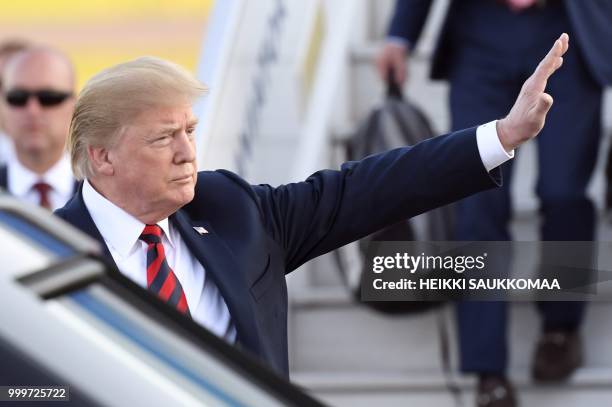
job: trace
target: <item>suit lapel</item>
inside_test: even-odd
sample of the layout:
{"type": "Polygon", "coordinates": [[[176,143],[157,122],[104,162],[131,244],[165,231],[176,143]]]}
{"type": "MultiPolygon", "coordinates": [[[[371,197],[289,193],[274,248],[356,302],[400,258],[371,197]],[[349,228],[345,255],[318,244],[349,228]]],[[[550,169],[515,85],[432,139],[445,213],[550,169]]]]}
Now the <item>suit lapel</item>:
{"type": "Polygon", "coordinates": [[[81,181],[74,196],[67,204],[65,208],[66,212],[70,213],[70,216],[64,219],[74,226],[95,239],[100,243],[103,257],[112,265],[117,269],[117,266],[104,240],[96,226],[86,206],[85,206],[82,194],[82,187],[83,183],[81,181]]]}
{"type": "Polygon", "coordinates": [[[2,165],[1,167],[0,165],[0,188],[7,190],[8,190],[8,168],[6,165],[2,165]]]}
{"type": "Polygon", "coordinates": [[[80,188],[83,181],[74,180],[73,187],[73,195],[77,194],[80,188]]]}
{"type": "MultiPolygon", "coordinates": [[[[219,236],[215,234],[211,224],[205,221],[192,221],[182,209],[169,218],[178,229],[181,236],[192,253],[204,267],[207,275],[215,283],[227,305],[236,328],[239,342],[245,347],[256,354],[260,354],[260,348],[254,314],[248,302],[250,295],[249,287],[240,272],[233,254],[219,236]],[[193,227],[202,227],[209,232],[201,235],[193,227]]],[[[83,201],[81,184],[77,193],[61,212],[60,217],[65,217],[68,222],[100,242],[103,256],[117,269],[116,265],[103,239],[83,201]]]]}
{"type": "Polygon", "coordinates": [[[192,221],[184,210],[180,210],[170,217],[174,223],[191,252],[205,268],[206,276],[210,276],[218,288],[229,309],[231,317],[236,327],[239,342],[246,348],[258,354],[260,349],[254,314],[248,300],[250,296],[249,288],[232,253],[221,238],[216,234],[210,222],[204,221],[192,221]],[[193,228],[203,227],[208,233],[201,234],[193,228]]]}

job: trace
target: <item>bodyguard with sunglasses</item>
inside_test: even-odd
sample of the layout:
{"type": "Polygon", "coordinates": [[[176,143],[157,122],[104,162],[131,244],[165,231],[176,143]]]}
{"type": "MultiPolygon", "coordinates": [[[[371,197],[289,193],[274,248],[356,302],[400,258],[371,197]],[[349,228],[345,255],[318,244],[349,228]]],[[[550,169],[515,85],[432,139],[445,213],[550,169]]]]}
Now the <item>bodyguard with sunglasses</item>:
{"type": "Polygon", "coordinates": [[[65,153],[65,145],[74,108],[74,90],[75,82],[73,66],[65,55],[55,49],[36,47],[19,52],[8,60],[2,72],[2,85],[0,103],[0,116],[6,133],[13,142],[14,153],[5,166],[0,167],[0,187],[7,189],[10,193],[27,201],[52,210],[62,207],[74,193],[75,183],[68,158],[65,153]]]}
{"type": "MultiPolygon", "coordinates": [[[[0,90],[1,88],[1,73],[6,62],[15,54],[26,49],[29,45],[26,41],[18,39],[9,39],[0,43],[0,90]]],[[[1,118],[0,116],[0,165],[5,164],[12,155],[13,148],[10,140],[4,133],[1,118]]]]}

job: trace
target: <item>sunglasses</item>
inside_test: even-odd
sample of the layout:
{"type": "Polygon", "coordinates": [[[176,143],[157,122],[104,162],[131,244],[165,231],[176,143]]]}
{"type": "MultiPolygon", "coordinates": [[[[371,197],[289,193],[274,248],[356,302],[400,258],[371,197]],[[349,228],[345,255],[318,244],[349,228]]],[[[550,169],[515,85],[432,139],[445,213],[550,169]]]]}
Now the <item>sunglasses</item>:
{"type": "Polygon", "coordinates": [[[35,97],[40,105],[43,107],[50,107],[59,105],[68,98],[72,96],[72,92],[65,92],[53,90],[47,90],[47,89],[32,91],[21,89],[14,89],[5,93],[5,99],[8,104],[15,107],[22,107],[26,105],[30,97],[35,97]]]}

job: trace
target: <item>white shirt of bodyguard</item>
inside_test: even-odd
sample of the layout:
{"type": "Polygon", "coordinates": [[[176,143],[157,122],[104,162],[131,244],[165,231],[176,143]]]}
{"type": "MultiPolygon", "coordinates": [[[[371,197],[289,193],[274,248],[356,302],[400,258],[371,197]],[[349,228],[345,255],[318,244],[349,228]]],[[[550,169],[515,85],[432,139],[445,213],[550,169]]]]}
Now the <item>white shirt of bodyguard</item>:
{"type": "Polygon", "coordinates": [[[8,192],[14,196],[36,205],[40,204],[40,194],[32,187],[39,182],[44,182],[50,185],[49,198],[51,205],[51,209],[55,210],[64,206],[67,201],[73,196],[75,180],[72,173],[71,166],[69,158],[65,155],[52,167],[44,174],[41,176],[25,167],[18,159],[16,154],[12,154],[7,163],[8,179],[7,186],[8,192]]]}
{"type": "MultiPolygon", "coordinates": [[[[168,264],[175,274],[184,291],[191,315],[194,320],[215,334],[231,343],[235,342],[236,331],[226,304],[217,287],[207,275],[203,266],[192,254],[180,235],[179,231],[166,218],[157,224],[163,229],[162,243],[164,247],[168,264]]],[[[119,270],[126,276],[141,286],[147,289],[147,244],[138,238],[146,225],[98,193],[86,179],[83,186],[83,196],[84,202],[95,224],[103,238],[119,270]]]]}
{"type": "MultiPolygon", "coordinates": [[[[194,320],[229,342],[233,343],[236,338],[236,331],[226,304],[214,283],[206,277],[205,269],[191,253],[178,232],[169,221],[165,219],[157,224],[164,230],[162,241],[165,248],[168,263],[176,275],[184,291],[191,314],[194,320]]],[[[108,200],[95,190],[86,179],[83,186],[83,199],[115,262],[122,273],[146,289],[146,258],[147,244],[139,239],[145,225],[108,200]]],[[[504,150],[498,137],[495,122],[492,122],[477,128],[477,143],[481,159],[487,172],[515,156],[513,152],[509,153],[504,150]]]]}
{"type": "Polygon", "coordinates": [[[12,142],[7,135],[0,131],[0,164],[4,164],[8,162],[14,153],[13,148],[12,142]]]}

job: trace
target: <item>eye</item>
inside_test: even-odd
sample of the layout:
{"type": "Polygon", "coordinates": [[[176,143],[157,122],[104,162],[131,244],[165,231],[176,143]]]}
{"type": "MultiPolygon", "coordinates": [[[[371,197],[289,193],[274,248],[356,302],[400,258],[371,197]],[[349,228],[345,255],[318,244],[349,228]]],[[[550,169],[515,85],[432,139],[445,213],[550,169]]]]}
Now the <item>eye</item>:
{"type": "Polygon", "coordinates": [[[193,127],[189,127],[191,128],[188,128],[186,132],[189,137],[193,137],[195,134],[195,128],[193,127]]]}
{"type": "Polygon", "coordinates": [[[171,138],[170,135],[166,134],[164,135],[163,135],[154,139],[153,142],[155,144],[159,145],[163,145],[169,142],[171,138]]]}

